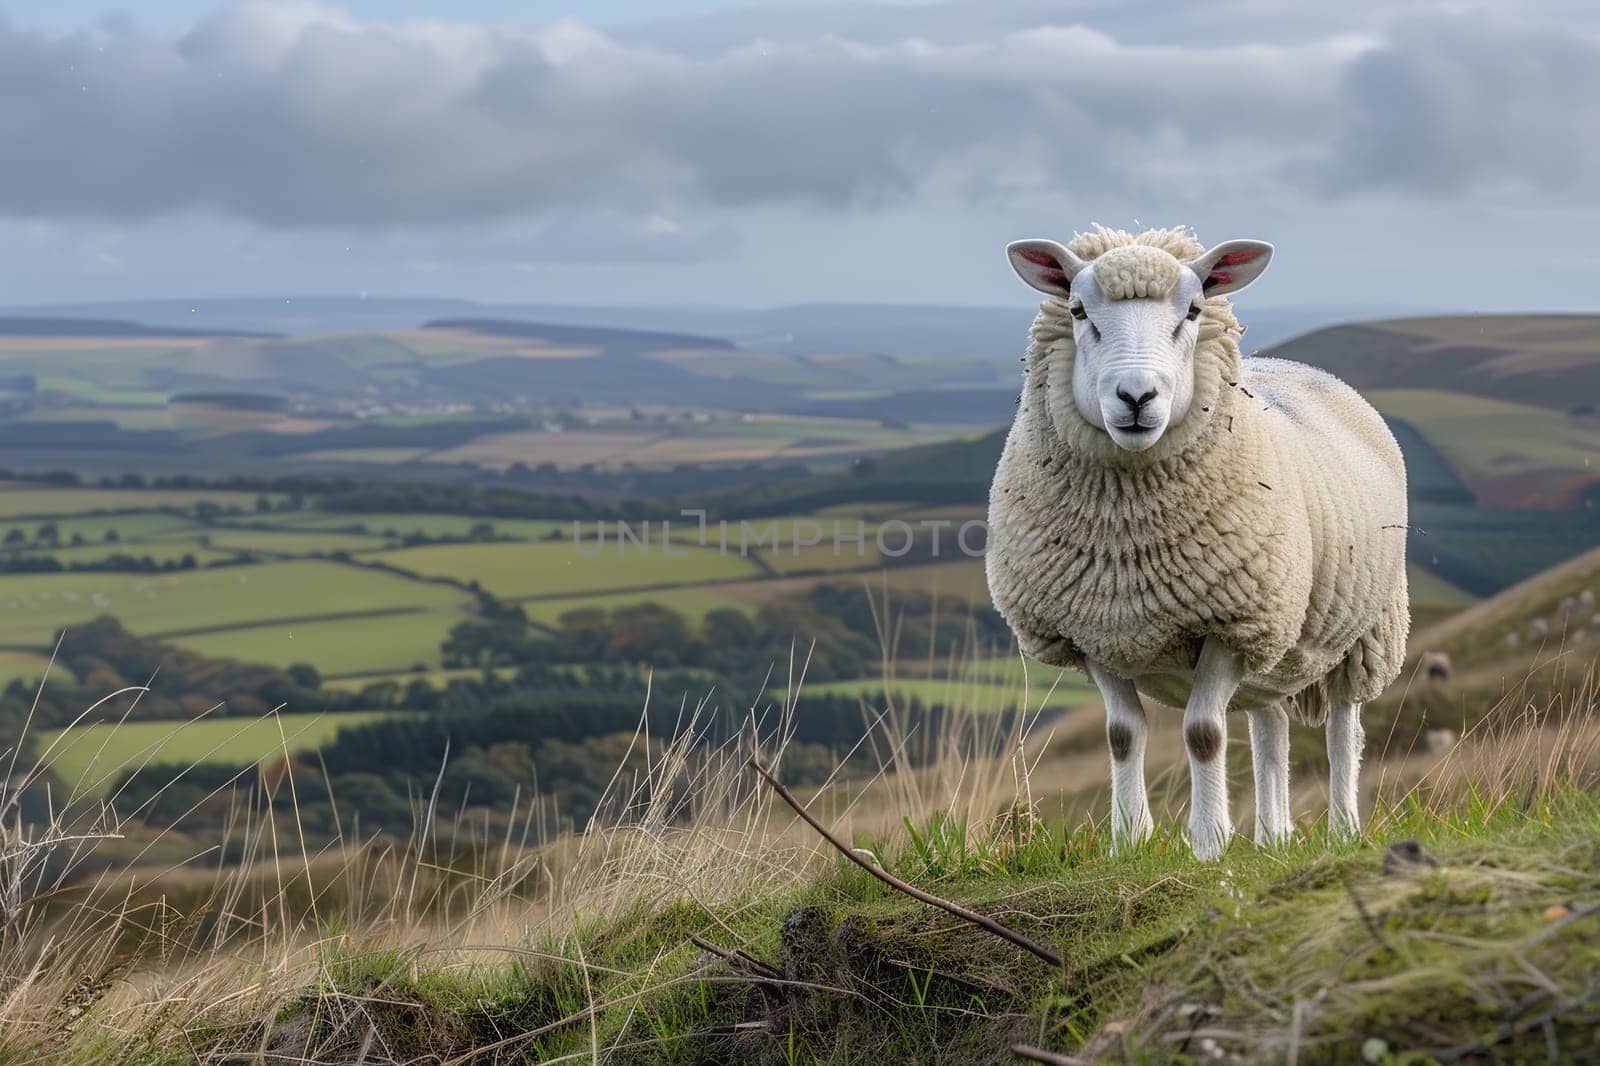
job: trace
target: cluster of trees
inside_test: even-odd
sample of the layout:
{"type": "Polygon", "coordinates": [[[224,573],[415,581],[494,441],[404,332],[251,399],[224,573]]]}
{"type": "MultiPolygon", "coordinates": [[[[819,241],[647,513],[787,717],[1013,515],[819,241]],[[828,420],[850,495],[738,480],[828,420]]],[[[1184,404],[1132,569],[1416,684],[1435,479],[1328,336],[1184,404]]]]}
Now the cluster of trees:
{"type": "Polygon", "coordinates": [[[889,603],[875,603],[860,587],[847,584],[819,584],[801,596],[770,601],[751,615],[729,608],[711,610],[697,626],[680,613],[658,604],[644,603],[612,608],[580,608],[563,614],[552,634],[532,627],[518,606],[495,604],[453,628],[442,648],[445,664],[454,667],[487,667],[541,663],[642,663],[658,668],[692,668],[752,685],[770,668],[783,669],[792,657],[808,661],[807,677],[818,681],[876,675],[887,646],[897,658],[940,658],[975,647],[1006,646],[1010,637],[997,613],[983,608],[960,616],[940,611],[933,598],[922,592],[896,592],[889,603]]]}
{"type": "MultiPolygon", "coordinates": [[[[98,559],[75,560],[67,564],[48,553],[70,547],[83,547],[91,543],[82,532],[76,531],[64,539],[59,522],[51,520],[39,525],[31,534],[20,526],[10,528],[0,540],[0,573],[53,573],[67,571],[94,571],[148,573],[165,572],[195,568],[198,560],[188,553],[180,557],[157,560],[149,554],[141,555],[119,550],[98,559]]],[[[103,536],[103,544],[115,544],[121,540],[116,529],[108,529],[103,536]]]]}
{"type": "MultiPolygon", "coordinates": [[[[404,837],[413,830],[415,816],[430,802],[445,821],[461,810],[479,811],[490,825],[504,826],[514,807],[522,812],[538,796],[560,813],[562,827],[582,827],[591,817],[614,818],[627,812],[600,807],[604,792],[622,766],[624,780],[644,780],[667,738],[683,727],[685,694],[694,703],[711,691],[703,681],[687,691],[658,677],[648,693],[639,676],[612,676],[613,688],[597,688],[587,676],[534,673],[473,704],[442,709],[434,714],[392,717],[345,728],[312,759],[245,767],[154,765],[128,771],[113,785],[119,809],[140,811],[158,825],[181,821],[186,829],[224,826],[241,801],[255,801],[264,790],[275,807],[287,814],[292,804],[298,825],[313,836],[360,828],[404,837]],[[293,776],[293,789],[282,786],[286,776],[293,776]]],[[[785,778],[795,784],[819,784],[836,771],[838,756],[858,744],[870,722],[855,698],[818,696],[784,727],[789,733],[783,764],[785,778]]],[[[706,749],[746,736],[748,705],[728,696],[703,713],[699,724],[706,749]]],[[[944,711],[913,704],[903,710],[902,723],[917,736],[936,736],[944,726],[944,711]]],[[[774,718],[766,721],[760,742],[772,746],[780,724],[774,718]]],[[[904,754],[915,764],[920,752],[914,747],[904,754]]]]}
{"type": "Polygon", "coordinates": [[[196,557],[191,553],[159,560],[148,554],[140,556],[127,552],[114,552],[97,559],[72,560],[68,564],[49,554],[0,555],[0,573],[114,572],[123,573],[165,573],[195,569],[198,565],[196,557]]]}
{"type": "Polygon", "coordinates": [[[0,734],[16,735],[30,715],[33,731],[65,726],[100,702],[99,708],[83,722],[129,719],[188,719],[203,715],[258,716],[281,704],[299,710],[352,710],[360,708],[359,695],[321,689],[321,675],[310,665],[295,665],[286,669],[208,657],[192,651],[137,637],[114,618],[102,617],[58,634],[57,666],[42,690],[16,679],[0,693],[0,734]],[[145,690],[106,700],[109,693],[139,685],[145,690]]]}

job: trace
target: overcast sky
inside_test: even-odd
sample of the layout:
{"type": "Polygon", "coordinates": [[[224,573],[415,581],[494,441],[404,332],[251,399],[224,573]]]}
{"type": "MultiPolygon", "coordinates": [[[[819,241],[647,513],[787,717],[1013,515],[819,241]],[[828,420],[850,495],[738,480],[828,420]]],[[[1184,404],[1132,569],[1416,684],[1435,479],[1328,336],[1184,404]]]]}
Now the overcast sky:
{"type": "Polygon", "coordinates": [[[1027,305],[1032,298],[1005,266],[1002,245],[1019,236],[1065,237],[1088,224],[1192,224],[1206,242],[1254,236],[1279,246],[1273,268],[1245,299],[1266,306],[1317,304],[1596,309],[1600,278],[1600,22],[1589,3],[1352,3],[1311,6],[1253,0],[1175,5],[1009,0],[964,4],[742,4],[710,0],[596,0],[583,4],[486,0],[212,5],[195,0],[117,5],[117,0],[0,0],[0,304],[142,297],[342,293],[456,296],[496,301],[756,306],[817,301],[1027,305]]]}

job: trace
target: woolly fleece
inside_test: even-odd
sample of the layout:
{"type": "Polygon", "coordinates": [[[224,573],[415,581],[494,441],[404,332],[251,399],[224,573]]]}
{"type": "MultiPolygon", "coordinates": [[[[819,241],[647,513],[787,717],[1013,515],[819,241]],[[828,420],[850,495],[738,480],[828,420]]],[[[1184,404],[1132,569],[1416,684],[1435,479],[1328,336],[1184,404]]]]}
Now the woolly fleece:
{"type": "MultiPolygon", "coordinates": [[[[991,596],[1027,654],[1046,663],[1083,669],[1086,655],[1135,682],[1141,693],[1171,707],[1186,704],[1203,638],[1216,634],[1244,655],[1249,673],[1230,706],[1243,710],[1282,702],[1306,721],[1321,721],[1330,702],[1366,702],[1379,694],[1400,672],[1410,623],[1404,559],[1407,516],[1404,464],[1397,444],[1378,413],[1347,385],[1323,371],[1284,360],[1239,356],[1240,328],[1226,296],[1204,298],[1195,351],[1194,401],[1186,417],[1144,453],[1125,452],[1079,415],[1071,392],[1075,347],[1066,299],[1046,298],[1033,324],[1021,401],[991,488],[986,569],[991,596]]],[[[1068,243],[1085,260],[1107,255],[1132,295],[1142,283],[1147,292],[1172,267],[1205,251],[1187,230],[1151,230],[1137,235],[1099,228],[1068,243]]]]}

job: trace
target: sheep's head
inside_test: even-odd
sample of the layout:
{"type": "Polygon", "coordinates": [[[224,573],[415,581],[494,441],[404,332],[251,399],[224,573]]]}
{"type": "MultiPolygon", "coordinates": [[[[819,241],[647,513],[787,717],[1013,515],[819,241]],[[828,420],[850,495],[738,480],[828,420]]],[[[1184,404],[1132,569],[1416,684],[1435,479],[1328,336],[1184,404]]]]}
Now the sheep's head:
{"type": "Polygon", "coordinates": [[[1272,254],[1272,245],[1252,240],[1230,240],[1183,261],[1161,248],[1137,243],[1110,247],[1087,261],[1054,240],[1023,240],[1008,245],[1008,257],[1023,280],[1040,291],[1064,301],[1072,319],[1076,353],[1072,374],[1073,401],[1079,413],[1092,427],[1104,431],[1119,448],[1135,453],[1150,448],[1188,415],[1195,391],[1195,348],[1204,298],[1241,290],[1263,272],[1272,254]]]}

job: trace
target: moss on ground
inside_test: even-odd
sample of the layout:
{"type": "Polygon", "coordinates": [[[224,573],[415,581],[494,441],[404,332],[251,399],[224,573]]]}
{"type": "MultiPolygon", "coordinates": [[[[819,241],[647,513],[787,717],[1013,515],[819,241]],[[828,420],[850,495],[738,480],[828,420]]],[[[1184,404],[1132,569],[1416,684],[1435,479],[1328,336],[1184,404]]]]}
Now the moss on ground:
{"type": "Polygon", "coordinates": [[[516,962],[456,969],[416,952],[352,953],[328,960],[321,982],[252,1030],[214,1029],[203,1050],[218,1056],[266,1052],[262,1061],[533,1062],[600,1056],[613,1063],[1011,1062],[1018,1041],[1096,1061],[1455,1061],[1592,1060],[1600,1051],[1600,799],[1575,795],[1529,812],[1467,806],[1447,819],[1419,809],[1393,818],[1382,840],[1331,846],[1315,832],[1288,848],[1265,852],[1240,839],[1219,864],[1197,864],[1177,837],[1162,835],[1133,855],[1110,857],[1093,831],[1012,824],[986,835],[949,822],[923,827],[894,851],[893,868],[904,877],[1059,948],[1067,963],[1060,971],[972,926],[896,893],[857,867],[842,864],[783,898],[744,900],[708,911],[687,901],[585,925],[563,941],[511,947],[516,962]]]}

